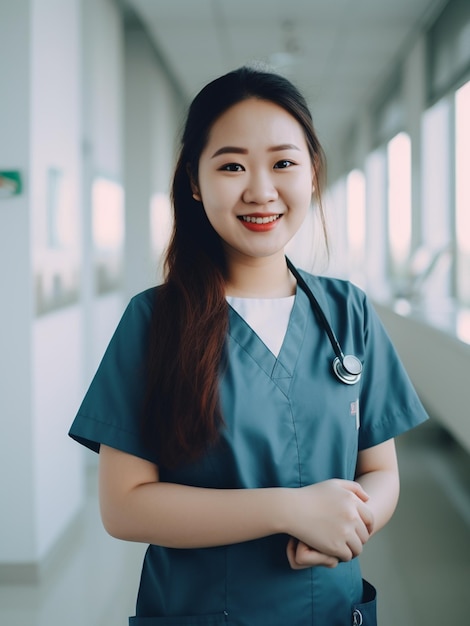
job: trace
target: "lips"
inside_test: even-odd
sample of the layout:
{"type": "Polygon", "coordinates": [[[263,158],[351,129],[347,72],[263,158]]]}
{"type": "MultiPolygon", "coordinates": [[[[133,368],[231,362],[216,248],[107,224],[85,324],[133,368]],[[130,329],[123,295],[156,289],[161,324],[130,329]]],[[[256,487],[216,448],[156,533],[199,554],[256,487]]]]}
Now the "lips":
{"type": "Polygon", "coordinates": [[[274,228],[282,216],[282,214],[272,214],[268,215],[258,214],[252,214],[248,215],[244,215],[237,217],[247,229],[257,232],[262,232],[270,230],[274,228]]]}

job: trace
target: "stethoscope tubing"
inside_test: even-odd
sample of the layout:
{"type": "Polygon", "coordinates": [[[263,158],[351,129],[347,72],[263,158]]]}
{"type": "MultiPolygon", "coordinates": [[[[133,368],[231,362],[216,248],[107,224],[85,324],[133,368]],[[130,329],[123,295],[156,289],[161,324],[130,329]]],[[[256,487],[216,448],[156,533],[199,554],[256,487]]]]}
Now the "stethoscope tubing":
{"type": "Polygon", "coordinates": [[[301,288],[307,296],[311,305],[313,311],[327,335],[334,352],[335,356],[333,363],[333,370],[338,379],[342,382],[349,385],[355,384],[360,380],[362,372],[362,364],[358,358],[353,355],[344,355],[339,342],[324,312],[312,291],[288,257],[286,257],[287,266],[301,288]]]}

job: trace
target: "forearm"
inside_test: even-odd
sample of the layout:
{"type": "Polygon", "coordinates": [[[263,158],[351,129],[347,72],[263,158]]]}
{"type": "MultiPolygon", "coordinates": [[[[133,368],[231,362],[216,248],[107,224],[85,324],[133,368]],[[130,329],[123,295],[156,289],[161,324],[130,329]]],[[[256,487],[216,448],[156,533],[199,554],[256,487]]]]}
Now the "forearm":
{"type": "Polygon", "coordinates": [[[182,485],[158,482],[139,485],[120,498],[111,502],[102,502],[102,516],[104,525],[110,534],[121,539],[154,544],[176,548],[201,548],[247,541],[283,531],[287,514],[282,489],[232,490],[195,488],[182,485]]]}
{"type": "Polygon", "coordinates": [[[356,480],[364,489],[369,497],[367,504],[374,517],[373,534],[381,529],[390,519],[396,507],[399,494],[399,473],[394,439],[391,439],[373,447],[359,452],[356,473],[356,480]]]}
{"type": "Polygon", "coordinates": [[[379,470],[369,472],[357,477],[356,480],[363,488],[369,496],[367,504],[374,517],[373,535],[386,525],[394,513],[398,501],[399,491],[399,483],[398,472],[391,470],[379,470]]]}
{"type": "Polygon", "coordinates": [[[333,480],[300,488],[222,489],[197,488],[178,484],[161,482],[158,467],[150,462],[103,445],[100,450],[100,501],[102,520],[107,531],[117,538],[177,548],[201,548],[247,541],[279,533],[288,534],[327,553],[333,553],[346,559],[351,552],[347,541],[356,541],[358,528],[362,544],[372,518],[364,502],[367,497],[359,484],[349,481],[333,480]]]}

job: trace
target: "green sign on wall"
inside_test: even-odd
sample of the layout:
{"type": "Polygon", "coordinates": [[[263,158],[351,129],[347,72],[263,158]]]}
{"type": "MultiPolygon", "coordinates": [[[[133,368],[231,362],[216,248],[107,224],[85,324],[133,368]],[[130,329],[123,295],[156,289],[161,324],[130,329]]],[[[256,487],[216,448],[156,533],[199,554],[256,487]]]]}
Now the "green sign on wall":
{"type": "Polygon", "coordinates": [[[17,195],[21,194],[22,188],[22,184],[21,175],[19,171],[0,171],[0,199],[4,198],[8,198],[17,195]]]}

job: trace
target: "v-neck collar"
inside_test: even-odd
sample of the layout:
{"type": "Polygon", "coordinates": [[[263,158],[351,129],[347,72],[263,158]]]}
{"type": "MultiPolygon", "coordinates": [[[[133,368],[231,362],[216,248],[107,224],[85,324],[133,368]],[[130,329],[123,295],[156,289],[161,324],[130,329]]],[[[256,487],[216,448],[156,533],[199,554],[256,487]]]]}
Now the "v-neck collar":
{"type": "Polygon", "coordinates": [[[309,309],[309,300],[297,284],[294,302],[286,332],[280,351],[277,357],[273,354],[247,322],[229,304],[229,333],[232,339],[238,343],[259,365],[285,393],[287,393],[295,368],[303,341],[309,309]]]}

